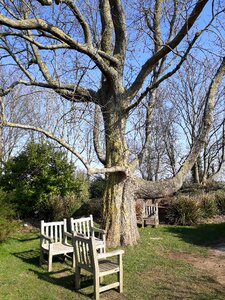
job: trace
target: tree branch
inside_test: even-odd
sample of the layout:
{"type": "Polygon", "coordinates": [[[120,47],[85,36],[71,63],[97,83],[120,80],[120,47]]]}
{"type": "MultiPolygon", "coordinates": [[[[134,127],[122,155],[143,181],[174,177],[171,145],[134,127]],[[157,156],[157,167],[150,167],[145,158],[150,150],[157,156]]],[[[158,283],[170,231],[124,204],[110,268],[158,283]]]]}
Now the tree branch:
{"type": "Polygon", "coordinates": [[[111,13],[114,27],[115,35],[115,39],[114,56],[120,60],[121,64],[122,66],[125,58],[125,54],[127,45],[127,40],[126,23],[125,16],[122,5],[121,0],[109,0],[110,5],[111,9],[111,13]]]}
{"type": "Polygon", "coordinates": [[[225,73],[225,59],[224,57],[213,79],[212,80],[207,94],[205,107],[204,114],[202,118],[202,124],[201,129],[199,135],[194,144],[189,154],[175,176],[172,178],[164,181],[154,182],[149,182],[143,179],[139,178],[134,179],[136,186],[136,195],[141,198],[147,198],[151,197],[154,198],[158,198],[173,194],[175,192],[181,187],[185,179],[188,172],[194,164],[201,150],[204,146],[206,142],[208,135],[210,129],[213,122],[213,117],[215,101],[215,97],[216,93],[225,73]]]}
{"type": "Polygon", "coordinates": [[[131,86],[127,91],[126,93],[126,97],[133,98],[141,87],[144,81],[148,75],[149,75],[153,68],[155,64],[157,64],[159,60],[169,53],[182,41],[189,31],[198,17],[209,0],[198,0],[195,6],[190,15],[187,19],[185,23],[175,37],[168,43],[164,46],[149,59],[148,59],[142,67],[139,73],[131,86]]]}
{"type": "Polygon", "coordinates": [[[20,124],[12,122],[9,122],[6,120],[4,107],[1,97],[0,100],[0,109],[2,118],[1,122],[3,123],[1,125],[6,127],[17,128],[38,132],[53,140],[69,151],[77,157],[82,163],[86,169],[88,174],[91,175],[96,174],[111,173],[118,172],[122,172],[126,174],[129,172],[126,167],[121,166],[117,166],[106,168],[94,168],[90,166],[87,161],[83,158],[79,152],[78,152],[72,147],[62,139],[58,138],[50,132],[41,128],[35,126],[24,124],[20,124]]]}
{"type": "Polygon", "coordinates": [[[184,54],[181,58],[179,63],[176,65],[174,69],[167,73],[163,76],[154,82],[151,86],[147,87],[145,91],[141,94],[137,101],[132,104],[127,108],[126,107],[125,113],[127,113],[131,110],[138,106],[143,99],[144,98],[146,97],[148,93],[157,88],[162,82],[170,77],[174,74],[179,70],[183,63],[186,59],[194,44],[204,30],[200,30],[202,31],[197,32],[191,42],[190,42],[188,47],[184,54]]]}
{"type": "Polygon", "coordinates": [[[55,26],[48,23],[44,20],[40,19],[31,19],[15,20],[8,18],[1,14],[0,15],[0,24],[3,25],[20,30],[37,30],[46,32],[51,34],[54,38],[58,39],[64,43],[66,43],[69,47],[87,55],[95,62],[98,67],[107,78],[111,79],[115,72],[115,70],[111,68],[106,64],[102,58],[98,53],[97,49],[95,49],[92,45],[86,44],[81,44],[77,42],[71,37],[62,30],[55,26]]]}
{"type": "Polygon", "coordinates": [[[89,46],[92,45],[92,41],[91,34],[88,24],[80,12],[77,6],[76,6],[74,1],[68,0],[61,0],[61,2],[65,3],[71,10],[81,26],[83,30],[85,39],[85,43],[89,45],[89,46]]]}
{"type": "Polygon", "coordinates": [[[111,15],[110,10],[109,0],[100,0],[99,2],[99,6],[101,17],[102,30],[101,33],[101,49],[106,53],[111,54],[112,48],[112,38],[113,24],[111,15]]]}
{"type": "Polygon", "coordinates": [[[93,134],[94,148],[96,152],[98,158],[100,162],[101,162],[104,166],[106,162],[105,153],[104,155],[101,147],[99,143],[99,138],[100,120],[100,115],[101,111],[99,105],[96,104],[95,107],[94,124],[93,130],[93,134]]]}

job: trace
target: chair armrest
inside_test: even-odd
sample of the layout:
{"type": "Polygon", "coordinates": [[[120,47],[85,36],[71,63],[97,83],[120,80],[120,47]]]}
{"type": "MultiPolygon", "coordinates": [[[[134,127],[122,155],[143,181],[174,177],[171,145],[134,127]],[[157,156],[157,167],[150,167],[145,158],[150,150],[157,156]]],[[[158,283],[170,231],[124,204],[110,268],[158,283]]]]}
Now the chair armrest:
{"type": "Polygon", "coordinates": [[[45,239],[49,241],[51,243],[55,241],[50,237],[44,234],[41,234],[40,237],[41,239],[45,239]]]}
{"type": "Polygon", "coordinates": [[[100,229],[96,227],[91,227],[91,231],[94,232],[96,232],[102,234],[106,234],[106,231],[102,229],[100,229]]]}
{"type": "Polygon", "coordinates": [[[124,250],[114,250],[114,251],[103,253],[101,253],[97,254],[97,258],[98,260],[100,259],[104,259],[109,257],[116,256],[124,254],[124,250]]]}
{"type": "Polygon", "coordinates": [[[72,238],[74,235],[75,234],[71,233],[64,231],[64,235],[70,238],[72,238]]]}

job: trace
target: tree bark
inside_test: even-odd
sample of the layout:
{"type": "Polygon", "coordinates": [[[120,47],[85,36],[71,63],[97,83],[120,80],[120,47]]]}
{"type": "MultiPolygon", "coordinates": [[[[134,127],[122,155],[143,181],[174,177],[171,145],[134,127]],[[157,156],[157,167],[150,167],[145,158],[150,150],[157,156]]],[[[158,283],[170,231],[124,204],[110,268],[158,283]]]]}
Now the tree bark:
{"type": "MultiPolygon", "coordinates": [[[[137,229],[136,220],[134,193],[132,181],[130,180],[129,175],[123,172],[117,172],[115,173],[107,174],[107,181],[104,198],[104,223],[107,234],[107,242],[109,246],[128,245],[132,245],[136,244],[139,238],[139,234],[137,229]]],[[[122,114],[123,108],[119,106],[119,100],[116,105],[104,108],[103,115],[105,128],[106,146],[106,167],[108,168],[119,165],[128,169],[128,151],[125,139],[126,116],[122,114]]],[[[109,101],[111,104],[114,100],[109,101]]]]}

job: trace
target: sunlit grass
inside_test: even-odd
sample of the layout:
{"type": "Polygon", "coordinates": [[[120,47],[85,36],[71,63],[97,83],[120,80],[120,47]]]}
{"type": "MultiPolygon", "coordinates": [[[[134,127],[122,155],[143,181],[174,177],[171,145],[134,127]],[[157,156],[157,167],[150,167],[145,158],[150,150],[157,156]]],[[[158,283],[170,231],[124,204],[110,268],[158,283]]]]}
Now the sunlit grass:
{"type": "MultiPolygon", "coordinates": [[[[198,269],[184,260],[176,260],[169,254],[173,253],[182,252],[201,257],[206,256],[211,245],[221,241],[225,236],[225,224],[213,224],[190,227],[160,226],[156,229],[149,227],[139,229],[141,238],[138,246],[125,248],[124,263],[124,293],[121,298],[116,292],[109,291],[101,295],[102,299],[192,299],[225,299],[225,289],[208,273],[198,269]]],[[[74,292],[74,273],[71,267],[70,261],[64,263],[57,259],[53,259],[53,273],[48,273],[46,267],[42,268],[39,267],[39,238],[38,233],[19,234],[17,237],[0,244],[0,299],[90,299],[93,295],[93,287],[83,287],[79,293],[74,292]]]]}

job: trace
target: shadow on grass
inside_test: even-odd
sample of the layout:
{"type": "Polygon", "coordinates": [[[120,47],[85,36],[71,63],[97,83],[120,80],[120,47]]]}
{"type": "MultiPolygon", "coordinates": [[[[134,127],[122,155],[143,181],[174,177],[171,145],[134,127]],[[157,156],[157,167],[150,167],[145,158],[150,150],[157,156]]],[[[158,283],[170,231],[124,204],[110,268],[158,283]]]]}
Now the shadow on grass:
{"type": "Polygon", "coordinates": [[[39,266],[39,263],[40,251],[37,249],[33,250],[31,250],[20,252],[12,253],[14,256],[20,259],[26,263],[36,266],[39,266]]]}
{"type": "Polygon", "coordinates": [[[22,242],[27,242],[40,239],[40,236],[34,236],[36,237],[24,238],[20,238],[16,239],[17,241],[22,242]]]}
{"type": "Polygon", "coordinates": [[[204,224],[193,226],[188,227],[186,226],[175,226],[167,227],[166,230],[167,231],[174,234],[185,241],[186,242],[196,245],[201,246],[210,247],[214,247],[216,244],[225,242],[225,223],[220,223],[218,224],[204,224]]]}
{"type": "Polygon", "coordinates": [[[38,271],[31,269],[28,270],[32,272],[39,278],[37,279],[43,280],[47,282],[67,289],[75,292],[81,295],[91,298],[93,297],[93,288],[90,287],[93,285],[93,276],[82,275],[81,278],[81,286],[79,290],[80,291],[75,291],[75,287],[74,278],[75,280],[74,272],[70,269],[64,269],[54,272],[44,272],[38,271]]]}
{"type": "MultiPolygon", "coordinates": [[[[75,292],[74,281],[75,275],[74,277],[74,272],[71,268],[67,266],[66,269],[64,266],[67,261],[60,266],[59,263],[60,261],[62,264],[62,260],[59,256],[54,257],[54,263],[59,265],[61,270],[50,272],[46,272],[41,267],[39,271],[32,269],[28,270],[32,272],[40,279],[46,281],[52,284],[60,286],[75,292]]],[[[39,249],[34,249],[36,250],[22,251],[24,252],[11,253],[16,257],[20,259],[24,262],[31,265],[39,268],[39,261],[40,253],[39,249]]],[[[82,275],[81,278],[81,289],[76,292],[84,296],[92,298],[94,291],[90,292],[86,288],[93,285],[93,276],[82,275]]]]}
{"type": "MultiPolygon", "coordinates": [[[[31,250],[20,252],[16,252],[12,253],[14,256],[20,259],[24,262],[31,265],[39,267],[40,265],[39,263],[40,253],[39,249],[34,249],[36,250],[31,250]]],[[[62,255],[56,255],[58,256],[54,256],[54,263],[57,263],[70,264],[66,266],[69,267],[70,267],[71,263],[62,255]]],[[[46,262],[48,258],[48,257],[46,253],[43,255],[46,256],[46,262]]]]}

